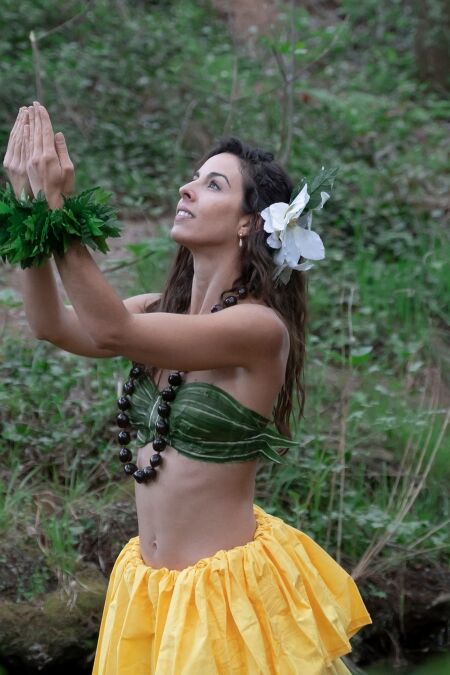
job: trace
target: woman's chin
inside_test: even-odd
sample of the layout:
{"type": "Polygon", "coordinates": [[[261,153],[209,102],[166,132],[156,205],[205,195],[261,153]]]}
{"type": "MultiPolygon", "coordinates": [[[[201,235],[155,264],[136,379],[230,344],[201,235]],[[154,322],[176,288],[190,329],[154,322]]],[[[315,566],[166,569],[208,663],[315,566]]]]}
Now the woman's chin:
{"type": "Polygon", "coordinates": [[[193,240],[192,233],[187,232],[185,227],[175,222],[170,231],[169,235],[172,240],[178,244],[189,248],[190,244],[194,243],[193,240]]]}

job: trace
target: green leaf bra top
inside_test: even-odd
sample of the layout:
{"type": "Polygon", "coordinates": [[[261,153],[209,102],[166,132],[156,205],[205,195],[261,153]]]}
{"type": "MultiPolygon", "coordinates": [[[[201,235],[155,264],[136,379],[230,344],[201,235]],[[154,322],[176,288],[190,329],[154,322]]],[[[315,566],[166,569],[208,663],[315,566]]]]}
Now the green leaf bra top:
{"type": "MultiPolygon", "coordinates": [[[[203,382],[183,383],[182,371],[171,372],[168,377],[168,385],[161,392],[152,378],[147,375],[145,365],[134,362],[127,379],[122,388],[122,395],[117,402],[119,410],[115,421],[120,429],[117,438],[120,445],[119,457],[126,475],[133,477],[137,483],[147,483],[155,479],[164,461],[161,454],[168,445],[190,458],[210,462],[219,463],[265,459],[281,463],[281,456],[275,451],[281,447],[297,447],[298,443],[278,433],[269,419],[246,407],[229,394],[216,385],[203,382]],[[137,430],[137,439],[141,446],[151,442],[154,451],[147,466],[140,468],[132,461],[132,451],[127,447],[131,440],[130,426],[135,426],[137,430]]],[[[235,287],[232,293],[223,297],[222,301],[211,308],[212,313],[234,306],[248,295],[247,287],[235,287]]]]}
{"type": "MultiPolygon", "coordinates": [[[[225,391],[215,385],[202,382],[182,383],[178,389],[175,400],[171,403],[170,421],[170,429],[165,436],[167,443],[181,453],[194,459],[218,463],[263,459],[268,459],[281,464],[282,458],[276,451],[280,447],[298,447],[298,442],[285,437],[274,428],[269,419],[246,407],[225,391]]],[[[137,439],[140,444],[144,445],[154,440],[158,409],[162,402],[162,394],[151,377],[146,376],[134,381],[134,390],[130,407],[127,412],[130,422],[137,430],[137,439]]]]}

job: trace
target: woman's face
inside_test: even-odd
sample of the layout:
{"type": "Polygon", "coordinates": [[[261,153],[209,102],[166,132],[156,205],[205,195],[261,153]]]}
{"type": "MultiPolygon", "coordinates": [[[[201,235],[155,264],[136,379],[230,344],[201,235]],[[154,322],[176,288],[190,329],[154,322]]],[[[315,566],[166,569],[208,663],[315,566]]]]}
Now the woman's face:
{"type": "Polygon", "coordinates": [[[229,244],[237,249],[239,233],[245,233],[245,226],[249,218],[241,212],[243,196],[243,178],[241,173],[239,160],[234,154],[222,153],[208,159],[193,176],[192,180],[180,188],[180,197],[173,226],[170,234],[172,239],[192,250],[204,246],[229,244]]]}

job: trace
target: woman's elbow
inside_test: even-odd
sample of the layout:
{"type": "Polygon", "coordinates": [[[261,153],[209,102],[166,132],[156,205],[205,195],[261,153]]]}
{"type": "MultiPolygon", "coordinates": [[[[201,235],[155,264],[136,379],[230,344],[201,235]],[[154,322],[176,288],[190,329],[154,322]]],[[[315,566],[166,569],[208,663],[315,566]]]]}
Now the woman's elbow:
{"type": "Polygon", "coordinates": [[[124,336],[129,336],[134,327],[132,315],[128,315],[124,320],[120,320],[105,324],[100,324],[94,327],[88,329],[89,336],[97,349],[106,350],[117,355],[121,355],[125,346],[124,336]]]}
{"type": "Polygon", "coordinates": [[[38,340],[41,341],[46,341],[52,343],[54,342],[55,336],[53,335],[48,331],[44,329],[31,328],[32,333],[33,337],[33,338],[38,340]]]}
{"type": "Polygon", "coordinates": [[[89,336],[95,348],[99,350],[104,350],[120,354],[120,349],[119,340],[116,335],[107,331],[95,330],[97,331],[89,331],[89,336]]]}

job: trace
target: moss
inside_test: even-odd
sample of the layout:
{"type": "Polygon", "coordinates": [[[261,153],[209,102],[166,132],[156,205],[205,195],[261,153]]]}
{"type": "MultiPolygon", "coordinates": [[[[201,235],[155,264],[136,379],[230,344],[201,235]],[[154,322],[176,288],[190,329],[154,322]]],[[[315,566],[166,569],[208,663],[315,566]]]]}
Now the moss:
{"type": "Polygon", "coordinates": [[[106,579],[98,572],[90,569],[84,571],[71,581],[65,591],[55,591],[45,596],[37,597],[30,601],[21,603],[6,601],[0,603],[0,657],[6,660],[10,657],[17,659],[19,654],[24,667],[29,668],[41,669],[47,665],[67,658],[69,652],[73,659],[85,659],[87,653],[94,653],[106,590],[106,579]]]}

